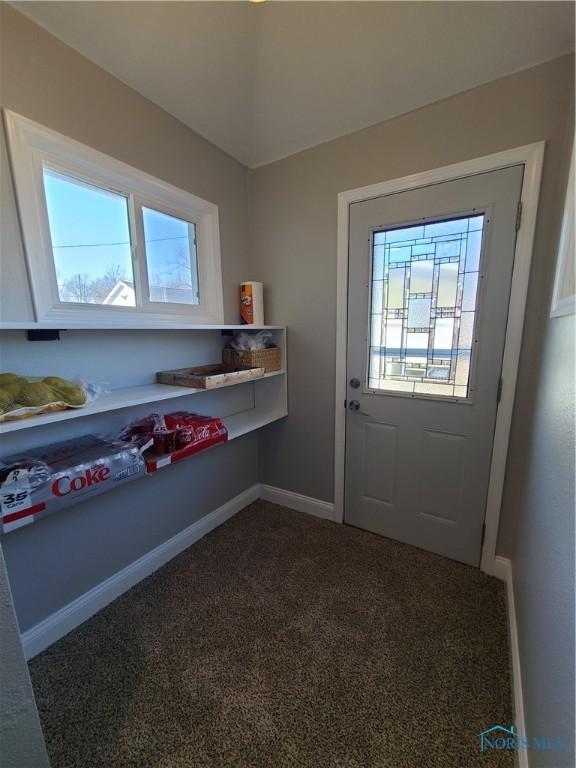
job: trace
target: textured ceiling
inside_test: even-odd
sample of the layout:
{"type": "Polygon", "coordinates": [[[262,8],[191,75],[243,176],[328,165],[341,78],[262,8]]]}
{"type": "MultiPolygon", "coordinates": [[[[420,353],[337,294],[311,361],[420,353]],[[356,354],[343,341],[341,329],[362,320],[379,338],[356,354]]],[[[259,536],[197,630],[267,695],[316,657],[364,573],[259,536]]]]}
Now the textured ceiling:
{"type": "Polygon", "coordinates": [[[574,4],[570,2],[273,2],[261,4],[242,2],[13,2],[14,6],[74,48],[248,166],[260,165],[389,118],[574,50],[574,4]]]}

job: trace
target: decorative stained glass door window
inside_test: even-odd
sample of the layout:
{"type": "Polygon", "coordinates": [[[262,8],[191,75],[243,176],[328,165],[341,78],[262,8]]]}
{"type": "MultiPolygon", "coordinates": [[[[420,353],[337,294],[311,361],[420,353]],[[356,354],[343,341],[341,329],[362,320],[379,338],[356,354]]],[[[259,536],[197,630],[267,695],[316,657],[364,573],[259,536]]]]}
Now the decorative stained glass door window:
{"type": "Polygon", "coordinates": [[[368,374],[368,389],[410,394],[458,398],[468,398],[470,394],[470,375],[480,270],[481,250],[485,216],[481,214],[379,231],[373,233],[368,374]]]}

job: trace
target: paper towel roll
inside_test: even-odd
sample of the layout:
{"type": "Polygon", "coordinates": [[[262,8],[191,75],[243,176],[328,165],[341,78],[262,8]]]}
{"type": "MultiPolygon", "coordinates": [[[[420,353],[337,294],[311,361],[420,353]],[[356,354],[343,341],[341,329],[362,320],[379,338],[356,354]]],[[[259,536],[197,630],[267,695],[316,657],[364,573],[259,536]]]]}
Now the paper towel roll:
{"type": "Polygon", "coordinates": [[[241,323],[249,325],[264,325],[263,285],[261,282],[250,281],[246,281],[240,284],[240,305],[241,323]]]}

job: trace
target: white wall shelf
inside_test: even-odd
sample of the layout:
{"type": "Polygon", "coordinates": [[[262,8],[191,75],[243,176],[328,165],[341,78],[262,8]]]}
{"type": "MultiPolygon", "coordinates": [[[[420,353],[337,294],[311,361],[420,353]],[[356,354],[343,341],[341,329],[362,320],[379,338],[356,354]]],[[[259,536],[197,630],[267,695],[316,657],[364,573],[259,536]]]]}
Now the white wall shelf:
{"type": "Polygon", "coordinates": [[[143,323],[104,324],[100,323],[72,323],[68,322],[52,323],[28,321],[13,321],[11,322],[0,322],[0,331],[19,330],[87,330],[91,331],[114,330],[187,330],[191,331],[206,330],[230,330],[234,331],[284,330],[284,326],[268,325],[220,325],[169,323],[150,325],[143,323]]]}
{"type": "Polygon", "coordinates": [[[190,326],[175,326],[171,329],[190,333],[164,333],[164,329],[73,327],[57,341],[29,342],[24,331],[29,328],[40,328],[40,324],[14,322],[8,327],[0,324],[1,370],[32,376],[57,375],[72,379],[79,377],[102,384],[110,392],[84,408],[75,408],[13,421],[0,422],[0,435],[3,441],[1,456],[69,438],[87,430],[115,434],[121,425],[152,411],[165,412],[169,409],[176,410],[171,400],[201,395],[200,400],[178,400],[178,408],[220,417],[227,427],[231,440],[287,416],[287,378],[286,329],[281,326],[204,325],[190,326]],[[209,364],[221,358],[224,341],[220,331],[259,330],[265,328],[271,331],[272,341],[281,348],[281,369],[249,382],[235,383],[216,388],[198,389],[160,384],[154,382],[154,371],[209,364]]]}
{"type": "MultiPolygon", "coordinates": [[[[4,434],[31,428],[46,426],[58,422],[67,421],[134,406],[203,393],[208,390],[199,388],[191,388],[158,384],[147,385],[123,388],[115,390],[83,408],[76,408],[39,415],[13,421],[0,422],[0,434],[4,434]]],[[[286,371],[280,370],[265,374],[262,379],[283,375],[286,371]]],[[[236,386],[247,382],[231,383],[208,391],[213,392],[225,387],[236,386]]],[[[255,378],[254,383],[261,380],[255,378]]]]}

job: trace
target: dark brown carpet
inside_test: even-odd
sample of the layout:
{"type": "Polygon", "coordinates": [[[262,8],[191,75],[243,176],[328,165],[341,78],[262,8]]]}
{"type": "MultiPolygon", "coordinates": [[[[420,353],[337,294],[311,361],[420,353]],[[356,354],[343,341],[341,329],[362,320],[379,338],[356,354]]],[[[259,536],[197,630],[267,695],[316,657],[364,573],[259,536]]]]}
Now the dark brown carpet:
{"type": "Polygon", "coordinates": [[[364,532],[317,519],[264,502],[256,502],[32,661],[30,667],[53,768],[212,768],[224,766],[267,768],[454,768],[512,766],[511,754],[479,752],[478,732],[495,724],[512,722],[503,584],[464,565],[364,532]]]}

